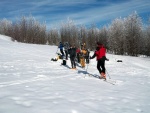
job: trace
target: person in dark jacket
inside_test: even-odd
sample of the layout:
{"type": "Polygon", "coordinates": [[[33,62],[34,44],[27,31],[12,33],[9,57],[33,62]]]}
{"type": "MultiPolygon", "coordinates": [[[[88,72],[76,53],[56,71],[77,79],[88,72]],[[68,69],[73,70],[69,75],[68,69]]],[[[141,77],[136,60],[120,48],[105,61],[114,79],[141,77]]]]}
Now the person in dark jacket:
{"type": "Polygon", "coordinates": [[[69,52],[70,58],[72,69],[76,69],[76,65],[75,61],[76,55],[76,47],[74,46],[70,46],[69,52]]]}
{"type": "Polygon", "coordinates": [[[62,41],[61,43],[60,41],[58,48],[59,48],[62,55],[63,56],[64,56],[63,47],[62,41]]]}
{"type": "Polygon", "coordinates": [[[105,79],[106,81],[106,77],[105,70],[106,72],[105,65],[105,60],[109,60],[106,58],[106,49],[103,45],[98,42],[97,43],[96,51],[95,51],[93,56],[89,58],[92,59],[96,57],[97,59],[97,68],[100,74],[100,79],[105,79]]]}
{"type": "Polygon", "coordinates": [[[67,42],[65,42],[64,46],[65,56],[66,60],[68,60],[68,55],[69,43],[67,42]]]}

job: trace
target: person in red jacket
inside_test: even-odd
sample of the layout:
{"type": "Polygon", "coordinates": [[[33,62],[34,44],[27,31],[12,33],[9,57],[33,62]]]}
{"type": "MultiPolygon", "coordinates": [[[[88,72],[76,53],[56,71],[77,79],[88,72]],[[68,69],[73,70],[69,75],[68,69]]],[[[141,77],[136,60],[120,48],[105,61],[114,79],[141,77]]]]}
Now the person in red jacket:
{"type": "Polygon", "coordinates": [[[105,60],[109,60],[106,58],[106,49],[103,45],[98,42],[97,43],[96,51],[95,51],[93,56],[89,58],[92,59],[96,57],[97,59],[97,68],[100,74],[100,79],[105,79],[106,81],[106,77],[105,70],[106,72],[105,65],[105,60]]]}
{"type": "Polygon", "coordinates": [[[80,55],[79,57],[80,53],[80,48],[78,48],[76,49],[77,57],[77,62],[80,63],[80,55]]]}

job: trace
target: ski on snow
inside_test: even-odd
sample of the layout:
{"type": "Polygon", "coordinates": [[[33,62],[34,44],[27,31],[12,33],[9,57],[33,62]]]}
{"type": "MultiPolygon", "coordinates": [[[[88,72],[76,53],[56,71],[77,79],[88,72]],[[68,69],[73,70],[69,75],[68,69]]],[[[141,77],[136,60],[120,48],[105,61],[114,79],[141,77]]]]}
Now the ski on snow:
{"type": "Polygon", "coordinates": [[[113,85],[115,85],[116,82],[110,81],[106,79],[105,81],[104,79],[104,81],[113,85]]]}
{"type": "Polygon", "coordinates": [[[92,77],[102,80],[107,83],[114,85],[116,84],[116,80],[108,79],[104,80],[106,79],[100,79],[98,75],[91,74],[87,74],[91,77],[92,77]]]}

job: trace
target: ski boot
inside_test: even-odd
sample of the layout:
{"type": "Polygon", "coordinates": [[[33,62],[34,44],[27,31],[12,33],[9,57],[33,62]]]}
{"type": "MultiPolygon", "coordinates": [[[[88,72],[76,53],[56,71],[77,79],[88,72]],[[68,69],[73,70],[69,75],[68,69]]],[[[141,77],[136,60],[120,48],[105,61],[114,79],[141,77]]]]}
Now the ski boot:
{"type": "Polygon", "coordinates": [[[102,79],[106,80],[106,77],[105,73],[101,72],[103,73],[101,73],[99,78],[102,79]]]}

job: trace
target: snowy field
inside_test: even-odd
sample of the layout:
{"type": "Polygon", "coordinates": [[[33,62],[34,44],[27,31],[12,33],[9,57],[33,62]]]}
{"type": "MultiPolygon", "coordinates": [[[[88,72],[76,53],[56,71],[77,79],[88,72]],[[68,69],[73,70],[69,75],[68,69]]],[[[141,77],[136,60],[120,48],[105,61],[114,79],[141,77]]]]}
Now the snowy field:
{"type": "Polygon", "coordinates": [[[15,42],[10,41],[8,37],[0,35],[0,113],[150,113],[150,58],[137,57],[123,56],[107,54],[107,58],[109,58],[109,61],[106,61],[107,78],[111,77],[111,79],[116,81],[115,85],[105,82],[94,77],[91,77],[86,74],[86,69],[88,73],[99,75],[96,66],[96,59],[92,59],[90,64],[84,70],[77,65],[77,70],[73,70],[69,69],[70,65],[70,60],[67,61],[67,66],[61,66],[62,61],[60,60],[56,62],[51,61],[51,58],[57,57],[56,52],[58,47],[54,46],[31,44],[27,44],[15,42]],[[121,59],[124,62],[116,62],[121,59]]]}

